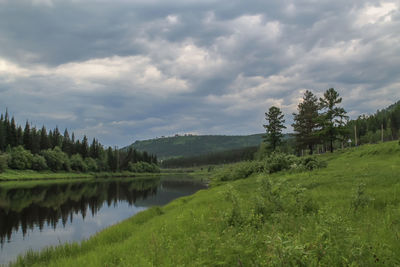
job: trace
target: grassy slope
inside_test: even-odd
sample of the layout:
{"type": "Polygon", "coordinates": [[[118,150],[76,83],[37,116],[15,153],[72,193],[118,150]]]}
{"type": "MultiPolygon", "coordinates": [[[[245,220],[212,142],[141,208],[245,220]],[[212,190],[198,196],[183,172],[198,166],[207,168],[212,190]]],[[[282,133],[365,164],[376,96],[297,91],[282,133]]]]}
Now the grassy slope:
{"type": "Polygon", "coordinates": [[[323,156],[330,162],[327,168],[311,172],[297,173],[280,173],[269,176],[262,174],[238,181],[225,183],[178,200],[162,208],[152,208],[102,232],[85,242],[48,249],[40,254],[30,254],[20,261],[19,265],[82,266],[212,266],[220,265],[229,266],[279,265],[284,266],[331,266],[346,265],[357,266],[386,265],[400,265],[400,146],[394,142],[384,144],[365,146],[352,150],[323,156]],[[365,191],[357,192],[359,184],[365,184],[365,191]]]}
{"type": "Polygon", "coordinates": [[[254,134],[256,135],[240,136],[207,135],[203,136],[184,136],[160,138],[141,141],[137,141],[131,145],[136,149],[142,151],[146,151],[149,153],[157,155],[159,159],[162,159],[174,157],[181,157],[196,156],[214,152],[218,152],[228,150],[254,146],[258,146],[261,142],[263,134],[254,134]]]}

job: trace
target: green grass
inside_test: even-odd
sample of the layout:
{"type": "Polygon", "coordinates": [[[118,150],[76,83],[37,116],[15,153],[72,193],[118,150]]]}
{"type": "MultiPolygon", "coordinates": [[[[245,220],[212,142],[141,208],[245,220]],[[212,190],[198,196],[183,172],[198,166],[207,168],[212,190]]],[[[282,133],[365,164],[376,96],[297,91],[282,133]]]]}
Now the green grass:
{"type": "Polygon", "coordinates": [[[150,176],[161,175],[158,173],[136,173],[127,171],[119,172],[91,172],[87,173],[71,172],[60,172],[44,171],[22,170],[16,170],[8,169],[4,172],[0,173],[0,182],[5,181],[25,181],[32,180],[65,179],[74,179],[97,178],[113,178],[146,176],[150,176]]]}
{"type": "Polygon", "coordinates": [[[260,174],[231,182],[220,183],[207,190],[200,191],[194,195],[176,200],[164,207],[154,207],[105,230],[86,241],[46,249],[39,253],[30,252],[16,262],[18,266],[238,266],[400,266],[400,146],[395,142],[376,145],[370,145],[321,156],[328,161],[328,167],[311,172],[293,173],[260,174]]]}

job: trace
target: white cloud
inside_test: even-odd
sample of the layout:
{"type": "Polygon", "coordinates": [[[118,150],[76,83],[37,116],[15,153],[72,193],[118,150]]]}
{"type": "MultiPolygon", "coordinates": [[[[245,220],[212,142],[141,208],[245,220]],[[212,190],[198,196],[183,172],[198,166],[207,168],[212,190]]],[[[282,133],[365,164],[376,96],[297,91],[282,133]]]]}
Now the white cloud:
{"type": "Polygon", "coordinates": [[[360,27],[370,24],[375,24],[379,23],[380,24],[387,23],[392,21],[392,15],[397,12],[398,12],[399,8],[399,2],[382,2],[377,5],[367,5],[362,9],[360,10],[356,21],[356,25],[360,27]]]}

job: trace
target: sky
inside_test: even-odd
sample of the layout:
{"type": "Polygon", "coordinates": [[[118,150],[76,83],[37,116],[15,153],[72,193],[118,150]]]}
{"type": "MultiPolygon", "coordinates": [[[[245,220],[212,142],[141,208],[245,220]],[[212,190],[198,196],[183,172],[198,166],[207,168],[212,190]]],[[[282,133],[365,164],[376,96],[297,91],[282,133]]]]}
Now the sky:
{"type": "Polygon", "coordinates": [[[201,134],[245,135],[264,132],[265,112],[274,105],[282,109],[286,119],[287,131],[291,131],[292,115],[306,90],[310,90],[318,96],[333,86],[343,98],[342,104],[352,119],[363,113],[370,114],[400,100],[400,1],[354,0],[282,0],[278,1],[192,0],[0,0],[0,110],[3,114],[7,109],[23,127],[27,120],[38,127],[44,125],[49,129],[58,126],[62,133],[65,128],[79,136],[97,137],[102,144],[121,147],[139,140],[184,133],[201,134]]]}

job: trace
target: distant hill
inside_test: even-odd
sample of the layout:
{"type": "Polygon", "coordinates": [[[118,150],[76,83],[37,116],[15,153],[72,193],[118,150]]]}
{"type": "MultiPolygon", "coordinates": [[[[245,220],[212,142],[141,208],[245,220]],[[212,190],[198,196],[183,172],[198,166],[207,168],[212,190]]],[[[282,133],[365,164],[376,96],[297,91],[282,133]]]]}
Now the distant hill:
{"type": "Polygon", "coordinates": [[[211,135],[189,136],[180,136],[159,138],[141,141],[137,141],[126,148],[132,147],[140,151],[146,151],[152,154],[156,154],[159,159],[163,159],[177,157],[188,157],[202,155],[217,152],[248,147],[258,146],[262,141],[262,136],[265,134],[252,134],[254,135],[240,136],[211,135]]]}

